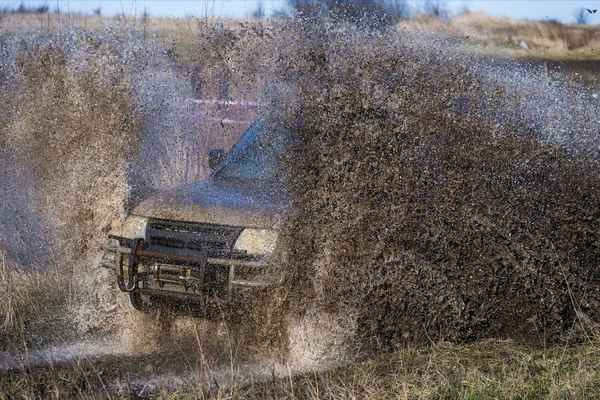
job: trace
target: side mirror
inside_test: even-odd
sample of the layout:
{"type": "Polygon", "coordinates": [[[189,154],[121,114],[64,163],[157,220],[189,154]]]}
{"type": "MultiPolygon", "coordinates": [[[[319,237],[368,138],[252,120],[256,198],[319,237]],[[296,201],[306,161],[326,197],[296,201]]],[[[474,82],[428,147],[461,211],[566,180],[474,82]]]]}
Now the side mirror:
{"type": "Polygon", "coordinates": [[[223,149],[217,148],[218,149],[213,149],[209,151],[209,155],[208,159],[209,167],[211,170],[215,170],[218,166],[224,159],[225,157],[225,153],[223,149]]]}

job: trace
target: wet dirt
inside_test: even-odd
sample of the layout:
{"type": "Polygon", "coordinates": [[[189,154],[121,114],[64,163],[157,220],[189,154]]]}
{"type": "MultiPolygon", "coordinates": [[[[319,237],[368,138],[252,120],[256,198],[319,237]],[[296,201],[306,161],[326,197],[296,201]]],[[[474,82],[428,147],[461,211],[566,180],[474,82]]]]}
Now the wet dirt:
{"type": "Polygon", "coordinates": [[[261,381],[288,376],[307,371],[319,371],[335,365],[343,365],[340,361],[302,367],[297,364],[262,358],[242,358],[231,361],[223,354],[206,354],[196,342],[179,345],[173,343],[146,354],[137,354],[128,347],[120,344],[116,337],[103,337],[43,348],[17,354],[0,353],[0,381],[4,382],[2,387],[10,393],[11,387],[10,382],[26,379],[37,382],[41,385],[45,382],[85,380],[86,391],[99,395],[131,395],[136,397],[149,398],[187,388],[191,393],[200,391],[209,392],[215,390],[244,385],[254,381],[261,381]]]}

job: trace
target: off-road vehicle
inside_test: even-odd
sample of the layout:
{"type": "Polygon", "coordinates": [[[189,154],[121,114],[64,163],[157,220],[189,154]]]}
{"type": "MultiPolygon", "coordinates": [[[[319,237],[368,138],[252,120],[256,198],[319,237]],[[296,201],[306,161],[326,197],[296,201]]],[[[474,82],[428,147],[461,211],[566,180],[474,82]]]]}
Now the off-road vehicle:
{"type": "Polygon", "coordinates": [[[159,303],[181,303],[201,309],[213,302],[227,305],[240,291],[257,290],[277,283],[268,270],[271,266],[269,259],[275,248],[281,216],[288,208],[288,197],[278,173],[281,154],[285,151],[284,136],[273,124],[260,117],[245,132],[227,155],[220,149],[210,150],[209,163],[212,173],[208,179],[160,193],[147,199],[134,209],[119,232],[109,234],[112,243],[103,247],[103,266],[115,269],[118,287],[121,291],[129,293],[133,307],[146,312],[159,303]]]}

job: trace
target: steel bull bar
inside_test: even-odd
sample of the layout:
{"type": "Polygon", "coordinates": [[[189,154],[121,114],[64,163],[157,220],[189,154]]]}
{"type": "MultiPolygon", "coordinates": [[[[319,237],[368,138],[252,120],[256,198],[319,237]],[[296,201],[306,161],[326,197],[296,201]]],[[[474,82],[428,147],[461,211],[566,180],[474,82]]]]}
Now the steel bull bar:
{"type": "Polygon", "coordinates": [[[204,250],[181,249],[159,246],[144,246],[144,239],[140,238],[132,239],[111,235],[108,238],[119,240],[119,245],[101,245],[101,250],[114,255],[114,263],[109,260],[103,260],[100,265],[116,271],[117,284],[120,290],[130,294],[133,305],[139,309],[145,310],[149,309],[141,303],[141,295],[168,297],[183,300],[198,302],[202,302],[202,293],[208,289],[210,285],[203,279],[198,279],[185,274],[186,266],[159,264],[163,262],[187,263],[199,265],[202,271],[208,265],[228,267],[227,295],[231,296],[236,287],[257,288],[266,288],[277,284],[254,280],[236,279],[236,270],[247,268],[261,269],[269,267],[268,262],[233,258],[222,258],[208,257],[208,252],[204,250]],[[149,274],[156,282],[165,281],[176,284],[193,286],[197,291],[193,294],[167,290],[140,287],[140,283],[149,274]],[[151,271],[139,271],[138,267],[142,259],[155,263],[151,271]]]}

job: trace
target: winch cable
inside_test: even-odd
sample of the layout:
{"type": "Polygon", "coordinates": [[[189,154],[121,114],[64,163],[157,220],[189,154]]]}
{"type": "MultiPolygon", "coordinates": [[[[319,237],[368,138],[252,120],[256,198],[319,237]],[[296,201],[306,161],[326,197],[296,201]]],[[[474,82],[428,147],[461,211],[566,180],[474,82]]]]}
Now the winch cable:
{"type": "Polygon", "coordinates": [[[137,266],[135,262],[136,257],[136,253],[143,239],[139,238],[135,238],[132,242],[131,249],[129,256],[128,263],[128,283],[126,287],[126,292],[133,292],[138,286],[138,279],[137,266]]]}

